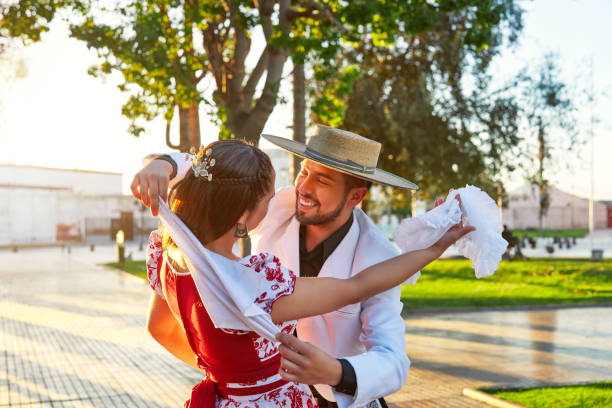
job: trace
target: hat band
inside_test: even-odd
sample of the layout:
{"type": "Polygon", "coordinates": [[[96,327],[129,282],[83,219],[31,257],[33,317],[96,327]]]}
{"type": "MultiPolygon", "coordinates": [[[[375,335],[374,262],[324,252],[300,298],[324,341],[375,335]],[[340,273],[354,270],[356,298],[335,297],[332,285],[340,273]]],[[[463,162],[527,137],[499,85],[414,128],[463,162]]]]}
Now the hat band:
{"type": "Polygon", "coordinates": [[[329,165],[330,164],[342,170],[346,170],[355,171],[366,174],[374,174],[377,167],[371,167],[363,166],[350,160],[342,161],[337,159],[318,152],[312,149],[307,146],[305,151],[313,158],[319,160],[329,165]]]}

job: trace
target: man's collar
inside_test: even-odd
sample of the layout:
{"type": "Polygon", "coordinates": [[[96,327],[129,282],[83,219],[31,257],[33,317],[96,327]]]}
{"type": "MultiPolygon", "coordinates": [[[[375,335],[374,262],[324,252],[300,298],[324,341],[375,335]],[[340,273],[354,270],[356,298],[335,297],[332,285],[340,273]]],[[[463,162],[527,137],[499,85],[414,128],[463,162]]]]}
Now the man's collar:
{"type": "Polygon", "coordinates": [[[352,212],[345,224],[343,225],[310,251],[307,251],[305,241],[305,226],[300,223],[299,237],[300,252],[307,253],[311,253],[323,248],[323,260],[327,259],[344,238],[352,226],[354,217],[352,212]]]}

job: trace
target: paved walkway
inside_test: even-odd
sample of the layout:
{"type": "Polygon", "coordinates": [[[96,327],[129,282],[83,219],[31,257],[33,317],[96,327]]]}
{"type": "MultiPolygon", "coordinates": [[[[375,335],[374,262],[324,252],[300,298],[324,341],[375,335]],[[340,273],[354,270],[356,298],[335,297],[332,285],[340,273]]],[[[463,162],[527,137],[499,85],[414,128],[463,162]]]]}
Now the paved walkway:
{"type": "MultiPolygon", "coordinates": [[[[126,274],[99,267],[95,263],[113,259],[112,247],[98,247],[94,253],[82,247],[73,249],[70,254],[57,248],[0,252],[0,407],[181,407],[193,384],[201,379],[200,373],[176,360],[151,339],[143,328],[149,290],[145,283],[126,274]]],[[[612,330],[609,324],[610,308],[579,308],[527,312],[517,311],[411,315],[407,320],[407,351],[413,362],[409,378],[402,390],[387,399],[396,407],[485,407],[460,395],[463,387],[498,384],[519,385],[539,383],[601,380],[612,378],[612,330]]],[[[142,254],[135,251],[134,258],[142,258],[142,254]]]]}
{"type": "Polygon", "coordinates": [[[484,407],[485,405],[461,396],[462,389],[466,387],[493,386],[525,386],[608,380],[612,380],[612,327],[610,323],[612,308],[576,308],[524,311],[502,311],[436,314],[416,314],[406,319],[407,335],[407,352],[412,362],[409,378],[401,390],[388,399],[399,407],[484,407]]]}

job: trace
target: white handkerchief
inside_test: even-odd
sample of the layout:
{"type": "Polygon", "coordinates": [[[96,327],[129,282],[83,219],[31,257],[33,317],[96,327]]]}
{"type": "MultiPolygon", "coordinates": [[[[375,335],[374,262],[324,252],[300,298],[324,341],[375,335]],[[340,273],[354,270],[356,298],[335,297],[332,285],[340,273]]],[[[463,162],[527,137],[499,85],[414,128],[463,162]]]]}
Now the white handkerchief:
{"type": "Polygon", "coordinates": [[[215,327],[240,330],[252,330],[271,341],[275,342],[275,335],[281,331],[272,321],[270,315],[263,310],[255,301],[256,297],[260,294],[261,280],[265,280],[265,274],[255,274],[248,271],[246,266],[217,254],[205,248],[182,221],[173,213],[165,202],[160,197],[159,202],[159,217],[172,239],[181,250],[189,270],[193,278],[201,299],[215,327]]]}
{"type": "MultiPolygon", "coordinates": [[[[471,260],[477,278],[488,276],[493,274],[497,268],[508,243],[501,237],[502,227],[498,206],[485,192],[476,187],[468,185],[466,187],[451,191],[443,204],[421,215],[403,220],[393,235],[394,240],[403,252],[407,252],[427,248],[436,242],[454,225],[462,221],[464,225],[473,225],[477,229],[461,238],[456,244],[461,254],[471,260]],[[455,198],[458,194],[461,198],[461,207],[455,198]]],[[[408,283],[414,283],[420,274],[415,274],[408,283]]]]}

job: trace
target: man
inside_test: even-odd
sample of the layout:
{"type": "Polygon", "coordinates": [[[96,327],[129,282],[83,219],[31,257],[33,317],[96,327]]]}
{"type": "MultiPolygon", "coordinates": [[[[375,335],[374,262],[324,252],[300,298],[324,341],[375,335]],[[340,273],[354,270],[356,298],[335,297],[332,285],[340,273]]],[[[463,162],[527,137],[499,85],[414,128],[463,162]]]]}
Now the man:
{"type": "MultiPolygon", "coordinates": [[[[254,233],[255,252],[267,251],[279,257],[284,265],[303,276],[328,276],[347,278],[372,265],[397,255],[397,251],[358,206],[366,195],[371,181],[396,187],[417,189],[416,185],[402,178],[376,168],[381,144],[352,133],[319,125],[307,145],[269,135],[261,136],[282,148],[305,159],[294,188],[280,189],[270,204],[268,214],[254,233]]],[[[299,339],[281,335],[283,360],[280,374],[287,380],[316,384],[313,390],[320,407],[335,406],[334,400],[342,407],[386,407],[382,397],[398,390],[405,382],[410,364],[405,352],[404,325],[401,315],[400,288],[396,287],[359,304],[350,305],[332,313],[300,320],[297,329],[299,339]]],[[[184,175],[190,165],[179,154],[155,159],[136,175],[132,184],[133,193],[155,212],[156,201],[149,199],[167,191],[168,174],[184,175]]]]}

